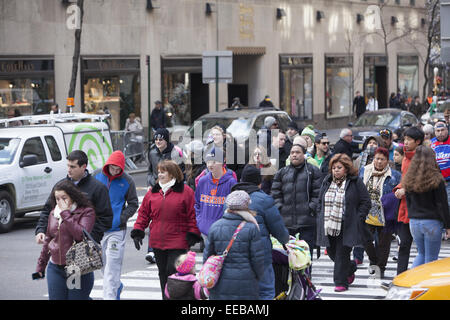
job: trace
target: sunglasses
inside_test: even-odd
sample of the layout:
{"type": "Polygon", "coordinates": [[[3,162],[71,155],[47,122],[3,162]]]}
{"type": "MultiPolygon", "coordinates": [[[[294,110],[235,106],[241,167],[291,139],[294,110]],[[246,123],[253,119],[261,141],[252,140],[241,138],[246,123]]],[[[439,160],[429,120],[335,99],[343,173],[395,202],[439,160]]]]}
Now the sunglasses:
{"type": "Polygon", "coordinates": [[[321,142],[322,145],[328,145],[331,143],[327,142],[321,142]]]}

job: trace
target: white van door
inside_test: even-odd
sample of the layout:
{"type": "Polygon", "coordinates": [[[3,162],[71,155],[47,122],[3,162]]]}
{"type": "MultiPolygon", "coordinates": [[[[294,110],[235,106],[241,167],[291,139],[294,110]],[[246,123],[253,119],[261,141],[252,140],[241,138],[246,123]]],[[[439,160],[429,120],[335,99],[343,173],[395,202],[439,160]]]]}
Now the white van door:
{"type": "Polygon", "coordinates": [[[45,203],[49,195],[54,184],[53,171],[50,167],[48,162],[49,156],[46,151],[41,137],[38,136],[27,139],[24,143],[19,160],[20,165],[25,155],[35,155],[38,163],[18,168],[20,183],[16,191],[17,193],[18,207],[23,208],[39,207],[45,203]]]}

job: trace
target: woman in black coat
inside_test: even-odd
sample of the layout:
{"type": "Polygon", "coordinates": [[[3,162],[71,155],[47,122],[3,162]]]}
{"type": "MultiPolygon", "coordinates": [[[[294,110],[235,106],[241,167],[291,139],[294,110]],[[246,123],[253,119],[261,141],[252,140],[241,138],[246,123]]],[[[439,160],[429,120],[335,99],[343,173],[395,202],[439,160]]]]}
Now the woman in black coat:
{"type": "Polygon", "coordinates": [[[353,246],[362,245],[370,238],[370,234],[364,221],[371,207],[371,201],[367,189],[362,181],[358,176],[358,172],[353,166],[351,159],[346,154],[336,154],[330,161],[329,167],[330,173],[325,178],[321,187],[319,199],[319,207],[317,219],[317,245],[323,246],[327,247],[328,255],[334,262],[334,274],[335,292],[342,292],[348,290],[348,286],[354,281],[354,274],[356,270],[356,263],[350,260],[350,254],[353,246]]]}

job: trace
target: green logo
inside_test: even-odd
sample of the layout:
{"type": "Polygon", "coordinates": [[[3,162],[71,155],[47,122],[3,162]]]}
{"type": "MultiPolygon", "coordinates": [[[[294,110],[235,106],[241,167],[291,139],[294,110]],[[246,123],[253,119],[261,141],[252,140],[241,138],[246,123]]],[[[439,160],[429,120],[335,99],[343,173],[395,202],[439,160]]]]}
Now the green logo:
{"type": "Polygon", "coordinates": [[[74,150],[82,150],[87,154],[89,163],[93,170],[100,168],[105,164],[107,159],[112,153],[112,148],[109,142],[106,138],[98,128],[94,126],[86,124],[83,124],[76,127],[71,137],[68,147],[68,154],[74,150]],[[83,132],[83,130],[91,130],[96,132],[83,132]]]}

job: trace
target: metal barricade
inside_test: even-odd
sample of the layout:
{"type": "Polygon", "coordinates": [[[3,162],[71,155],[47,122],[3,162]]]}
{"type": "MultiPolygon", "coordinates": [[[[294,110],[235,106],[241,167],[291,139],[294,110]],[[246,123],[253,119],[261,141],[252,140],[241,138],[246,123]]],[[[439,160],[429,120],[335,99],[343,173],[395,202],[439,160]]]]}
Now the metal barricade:
{"type": "Polygon", "coordinates": [[[118,131],[110,131],[111,137],[112,142],[114,150],[121,150],[125,157],[126,165],[129,169],[134,170],[138,169],[136,163],[138,162],[142,163],[143,161],[145,166],[149,165],[147,162],[146,147],[147,143],[143,134],[142,135],[129,131],[122,130],[118,131]]]}

